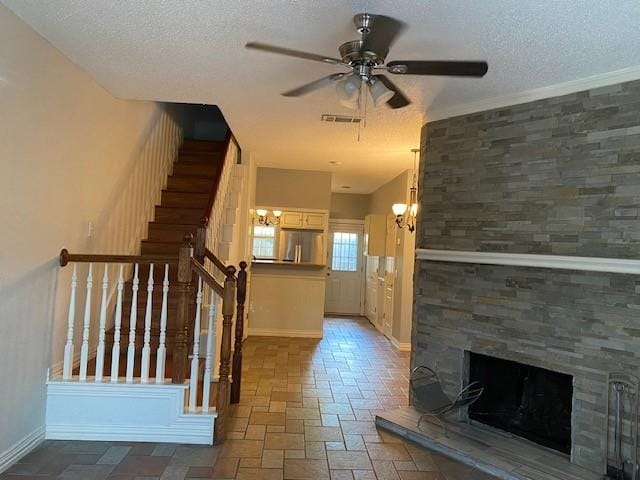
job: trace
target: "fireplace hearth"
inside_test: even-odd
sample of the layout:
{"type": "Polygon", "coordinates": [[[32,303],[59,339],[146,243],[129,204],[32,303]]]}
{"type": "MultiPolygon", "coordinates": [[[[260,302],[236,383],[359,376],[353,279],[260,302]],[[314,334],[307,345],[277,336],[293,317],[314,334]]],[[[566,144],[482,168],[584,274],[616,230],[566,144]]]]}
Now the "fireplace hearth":
{"type": "Polygon", "coordinates": [[[571,426],[573,387],[573,376],[545,369],[485,355],[468,352],[470,382],[477,381],[484,385],[485,389],[483,396],[474,404],[470,406],[468,413],[471,419],[514,434],[566,454],[571,454],[571,426]]]}

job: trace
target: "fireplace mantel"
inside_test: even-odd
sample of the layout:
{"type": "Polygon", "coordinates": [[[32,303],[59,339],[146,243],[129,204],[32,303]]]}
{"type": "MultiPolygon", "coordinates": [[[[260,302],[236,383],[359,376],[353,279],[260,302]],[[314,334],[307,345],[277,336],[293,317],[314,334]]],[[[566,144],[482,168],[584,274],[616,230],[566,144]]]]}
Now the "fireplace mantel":
{"type": "Polygon", "coordinates": [[[640,274],[640,260],[591,257],[533,254],[506,253],[427,249],[416,249],[416,259],[421,260],[448,262],[467,263],[545,268],[629,274],[640,274]]]}

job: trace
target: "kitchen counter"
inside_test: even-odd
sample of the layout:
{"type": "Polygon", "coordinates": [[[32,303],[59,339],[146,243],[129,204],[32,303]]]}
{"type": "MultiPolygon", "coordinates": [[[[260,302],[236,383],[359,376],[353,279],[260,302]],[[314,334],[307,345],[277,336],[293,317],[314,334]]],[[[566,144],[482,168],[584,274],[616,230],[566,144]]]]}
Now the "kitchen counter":
{"type": "Polygon", "coordinates": [[[252,262],[250,275],[251,289],[249,308],[248,335],[260,336],[321,338],[323,333],[324,305],[326,276],[325,271],[326,265],[288,262],[273,260],[257,260],[252,262]]]}
{"type": "Polygon", "coordinates": [[[322,264],[308,263],[299,263],[288,261],[275,260],[267,259],[259,259],[251,261],[252,265],[260,265],[279,266],[295,268],[323,269],[327,266],[322,264]]]}

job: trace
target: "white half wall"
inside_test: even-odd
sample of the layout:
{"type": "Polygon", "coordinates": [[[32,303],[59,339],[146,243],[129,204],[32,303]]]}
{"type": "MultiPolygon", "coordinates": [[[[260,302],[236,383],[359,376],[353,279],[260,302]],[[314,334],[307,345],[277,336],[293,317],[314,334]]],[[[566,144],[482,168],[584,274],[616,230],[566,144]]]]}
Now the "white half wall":
{"type": "MultiPolygon", "coordinates": [[[[70,268],[59,270],[57,256],[63,246],[74,252],[133,253],[137,249],[175,154],[181,135],[176,123],[156,103],[123,101],[113,97],[6,8],[0,4],[0,172],[0,218],[4,227],[0,239],[0,359],[0,461],[13,462],[38,442],[33,439],[41,438],[45,419],[46,375],[48,367],[60,360],[65,328],[70,268]],[[93,227],[92,236],[88,236],[90,222],[93,227]]],[[[9,466],[0,462],[0,471],[9,466]]]]}
{"type": "Polygon", "coordinates": [[[46,421],[46,439],[63,440],[126,441],[213,444],[215,412],[205,413],[184,413],[184,405],[185,393],[189,387],[185,384],[140,384],[76,382],[49,382],[48,387],[46,421]]]}
{"type": "Polygon", "coordinates": [[[252,265],[251,278],[252,293],[248,309],[250,313],[248,335],[253,336],[271,336],[321,338],[323,334],[325,287],[325,280],[324,269],[320,272],[304,272],[294,267],[272,267],[265,265],[252,265]]]}

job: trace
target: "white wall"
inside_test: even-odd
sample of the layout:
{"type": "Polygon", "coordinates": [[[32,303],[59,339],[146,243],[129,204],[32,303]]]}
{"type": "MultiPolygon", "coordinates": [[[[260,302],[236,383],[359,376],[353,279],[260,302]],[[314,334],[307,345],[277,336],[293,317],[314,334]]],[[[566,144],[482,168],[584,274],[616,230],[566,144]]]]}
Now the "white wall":
{"type": "Polygon", "coordinates": [[[48,367],[60,359],[65,327],[70,267],[58,272],[57,257],[62,246],[73,252],[133,253],[138,246],[174,155],[180,136],[179,128],[156,104],[149,102],[129,102],[115,99],[7,9],[0,5],[0,217],[2,225],[0,240],[0,414],[0,471],[16,452],[14,447],[25,439],[36,438],[41,431],[44,418],[45,375],[48,367]],[[95,223],[94,238],[86,238],[88,221],[95,223]],[[52,353],[52,335],[56,343],[52,353]]]}

